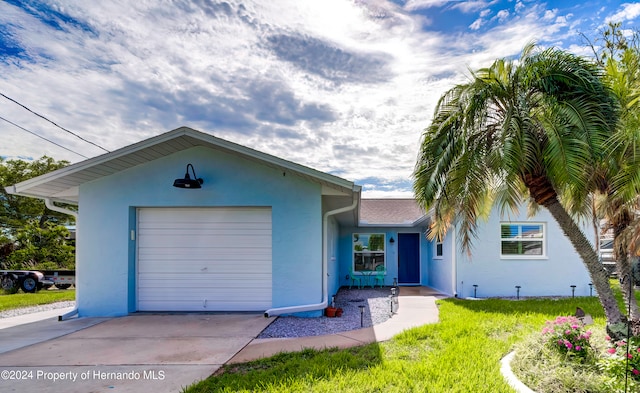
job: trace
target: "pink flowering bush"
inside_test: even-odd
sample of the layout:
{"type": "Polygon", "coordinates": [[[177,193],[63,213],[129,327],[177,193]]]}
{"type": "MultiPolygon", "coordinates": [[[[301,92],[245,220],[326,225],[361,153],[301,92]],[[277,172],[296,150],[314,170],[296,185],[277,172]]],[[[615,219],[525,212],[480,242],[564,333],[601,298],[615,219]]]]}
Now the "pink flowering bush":
{"type": "Polygon", "coordinates": [[[599,366],[608,375],[619,380],[624,380],[625,373],[628,371],[629,380],[634,381],[633,385],[637,385],[640,381],[640,350],[638,338],[632,338],[630,342],[627,355],[627,343],[626,339],[618,340],[613,340],[607,336],[606,338],[609,343],[609,346],[606,351],[607,355],[600,363],[599,366]]]}
{"type": "Polygon", "coordinates": [[[592,332],[585,329],[581,321],[575,317],[571,316],[558,316],[555,320],[546,322],[542,332],[548,345],[558,350],[562,353],[575,358],[577,360],[584,361],[591,349],[590,339],[592,332]]]}

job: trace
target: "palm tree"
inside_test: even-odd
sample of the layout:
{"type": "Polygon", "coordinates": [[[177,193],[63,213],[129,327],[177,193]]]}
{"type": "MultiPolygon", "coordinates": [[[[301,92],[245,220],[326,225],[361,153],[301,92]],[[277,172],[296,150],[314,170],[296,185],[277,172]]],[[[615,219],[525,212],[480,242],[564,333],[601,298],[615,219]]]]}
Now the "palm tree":
{"type": "Polygon", "coordinates": [[[595,191],[599,193],[598,204],[599,216],[605,218],[614,236],[614,251],[618,276],[620,280],[624,301],[629,310],[630,319],[640,325],[640,310],[632,287],[633,275],[630,255],[635,255],[639,249],[633,247],[628,233],[633,222],[638,220],[640,185],[640,114],[640,60],[639,33],[635,32],[632,38],[628,41],[621,29],[621,23],[610,23],[603,33],[603,51],[599,53],[592,47],[597,61],[604,70],[604,81],[613,92],[620,104],[620,115],[617,125],[616,132],[612,134],[606,144],[605,157],[601,170],[594,172],[602,174],[595,179],[595,191]]]}
{"type": "Polygon", "coordinates": [[[601,191],[606,197],[603,209],[614,234],[614,249],[618,274],[622,284],[623,294],[625,302],[629,308],[631,320],[640,321],[640,311],[631,285],[632,277],[632,265],[629,257],[630,247],[628,236],[624,235],[631,223],[637,219],[638,203],[637,197],[640,193],[640,133],[638,132],[640,125],[640,56],[637,49],[626,48],[622,53],[619,59],[611,58],[606,59],[605,73],[605,80],[614,92],[621,105],[621,114],[617,129],[608,142],[606,153],[608,158],[605,162],[608,172],[607,177],[606,188],[601,191]]]}
{"type": "Polygon", "coordinates": [[[491,66],[472,73],[470,81],[452,88],[439,99],[431,125],[425,130],[414,174],[414,189],[417,199],[425,209],[433,208],[434,216],[430,237],[442,238],[453,222],[457,222],[463,247],[467,249],[476,233],[478,219],[487,216],[492,206],[497,205],[502,211],[506,209],[517,210],[527,197],[550,212],[572,244],[587,268],[606,315],[610,333],[626,328],[626,321],[617,304],[605,270],[592,246],[560,200],[560,195],[571,195],[573,205],[583,205],[593,189],[593,171],[604,158],[603,144],[611,134],[617,119],[616,102],[602,81],[600,70],[596,65],[580,57],[555,49],[536,52],[534,45],[527,45],[519,61],[499,58],[491,66]]]}

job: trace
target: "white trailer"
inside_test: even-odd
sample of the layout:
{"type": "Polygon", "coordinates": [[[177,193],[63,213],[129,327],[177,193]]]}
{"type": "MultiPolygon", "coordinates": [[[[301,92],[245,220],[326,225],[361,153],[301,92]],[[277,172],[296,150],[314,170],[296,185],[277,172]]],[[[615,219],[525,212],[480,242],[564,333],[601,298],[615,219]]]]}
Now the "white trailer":
{"type": "Polygon", "coordinates": [[[43,288],[47,289],[53,286],[59,289],[67,289],[74,285],[75,285],[75,271],[67,270],[59,270],[55,271],[42,271],[44,277],[43,288]]]}

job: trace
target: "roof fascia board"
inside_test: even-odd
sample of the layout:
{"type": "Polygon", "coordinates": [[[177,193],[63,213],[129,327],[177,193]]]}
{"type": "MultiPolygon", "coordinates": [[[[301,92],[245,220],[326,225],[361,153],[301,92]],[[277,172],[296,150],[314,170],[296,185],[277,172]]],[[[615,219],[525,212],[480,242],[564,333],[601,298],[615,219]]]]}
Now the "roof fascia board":
{"type": "Polygon", "coordinates": [[[27,195],[20,189],[27,189],[31,187],[40,185],[54,179],[75,173],[90,167],[95,166],[132,153],[138,150],[144,149],[146,147],[158,144],[174,138],[185,133],[181,128],[173,131],[150,138],[143,141],[132,144],[111,152],[100,155],[68,166],[46,174],[15,184],[15,191],[21,195],[27,195]]]}
{"type": "Polygon", "coordinates": [[[426,214],[424,215],[415,221],[414,222],[412,225],[415,226],[419,226],[425,224],[430,220],[431,216],[426,214]]]}
{"type": "Polygon", "coordinates": [[[353,191],[362,188],[347,180],[298,164],[231,142],[213,136],[187,127],[181,127],[172,131],[132,144],[111,152],[103,154],[34,178],[16,184],[9,192],[14,194],[27,195],[24,190],[73,173],[134,153],[139,150],[166,142],[181,136],[188,136],[199,140],[205,143],[247,156],[286,169],[317,179],[347,190],[353,191]]]}
{"type": "Polygon", "coordinates": [[[38,195],[26,192],[19,192],[15,191],[15,185],[5,187],[5,191],[10,194],[15,195],[33,198],[42,200],[49,199],[53,202],[57,202],[69,204],[74,205],[78,205],[78,201],[76,200],[67,199],[63,197],[45,197],[41,195],[38,195]]]}

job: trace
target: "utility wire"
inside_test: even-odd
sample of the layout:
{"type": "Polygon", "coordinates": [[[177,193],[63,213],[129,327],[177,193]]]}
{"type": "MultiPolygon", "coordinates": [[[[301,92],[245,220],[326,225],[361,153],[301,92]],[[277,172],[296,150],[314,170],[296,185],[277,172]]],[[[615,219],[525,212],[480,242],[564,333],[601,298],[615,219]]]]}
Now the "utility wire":
{"type": "Polygon", "coordinates": [[[43,119],[57,127],[70,134],[80,139],[85,142],[95,146],[107,152],[111,152],[110,151],[95,143],[88,140],[69,130],[63,127],[52,121],[46,117],[32,110],[26,106],[0,92],[0,96],[1,96],[11,101],[20,106],[31,113],[43,119]]]}
{"type": "Polygon", "coordinates": [[[0,120],[2,120],[20,129],[38,137],[44,140],[64,149],[68,151],[83,157],[88,159],[88,157],[82,154],[65,147],[57,143],[37,134],[23,127],[0,116],[0,120]]]}

